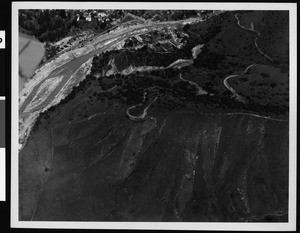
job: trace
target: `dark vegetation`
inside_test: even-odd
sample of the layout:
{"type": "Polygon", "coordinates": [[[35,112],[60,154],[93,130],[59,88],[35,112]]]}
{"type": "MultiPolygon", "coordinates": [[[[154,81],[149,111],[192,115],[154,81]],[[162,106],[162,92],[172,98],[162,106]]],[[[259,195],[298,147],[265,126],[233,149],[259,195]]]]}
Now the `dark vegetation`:
{"type": "MultiPolygon", "coordinates": [[[[288,74],[276,64],[270,64],[253,46],[255,36],[237,27],[233,12],[226,12],[209,19],[203,23],[187,25],[183,29],[188,35],[183,47],[168,50],[172,56],[157,53],[158,46],[150,46],[158,41],[149,41],[140,49],[132,51],[131,47],[138,43],[132,39],[124,50],[107,52],[94,57],[91,73],[58,104],[41,113],[20,156],[20,220],[131,221],[249,222],[288,222],[288,123],[243,115],[222,115],[227,112],[251,113],[287,119],[288,114],[288,100],[280,101],[288,92],[288,74]],[[192,65],[179,69],[167,69],[145,72],[135,72],[128,75],[115,74],[107,76],[102,75],[111,59],[115,59],[117,68],[122,69],[129,65],[167,65],[180,58],[191,58],[191,48],[200,44],[206,44],[192,65]],[[130,112],[139,116],[145,104],[158,97],[149,110],[150,117],[140,122],[132,122],[125,116],[127,107],[144,103],[130,112]],[[236,101],[223,84],[224,77],[233,74],[241,74],[228,82],[236,91],[247,98],[247,104],[236,101]],[[180,75],[184,79],[193,81],[208,91],[208,95],[196,95],[197,87],[179,79],[180,75]],[[246,67],[256,62],[261,66],[243,74],[246,67]],[[102,116],[85,120],[96,113],[102,116]],[[278,99],[269,98],[268,93],[278,99]]],[[[125,11],[118,11],[119,16],[125,11]]]]}
{"type": "Polygon", "coordinates": [[[23,32],[33,35],[42,42],[55,42],[71,34],[76,34],[82,30],[86,30],[91,29],[97,32],[101,32],[112,27],[109,21],[102,22],[95,18],[93,14],[91,14],[91,21],[87,21],[82,11],[76,10],[19,10],[19,24],[23,32]],[[79,19],[77,22],[77,17],[79,19]]]}
{"type": "MultiPolygon", "coordinates": [[[[155,104],[169,109],[191,107],[196,111],[203,111],[203,107],[221,111],[252,112],[257,114],[281,117],[286,117],[288,113],[288,88],[278,89],[278,79],[274,80],[266,79],[262,82],[249,79],[243,76],[236,80],[232,84],[240,94],[245,93],[248,103],[244,104],[232,99],[230,91],[225,88],[223,82],[224,78],[229,75],[243,72],[246,67],[256,61],[264,64],[268,64],[258,51],[252,49],[255,37],[246,32],[242,31],[245,45],[241,45],[219,36],[220,34],[225,35],[224,31],[239,30],[233,12],[226,12],[209,19],[205,22],[186,26],[183,29],[188,35],[181,49],[173,47],[170,53],[158,53],[148,46],[154,41],[145,44],[142,48],[135,50],[126,49],[119,51],[106,52],[94,57],[91,73],[64,99],[60,103],[57,107],[67,103],[78,95],[91,92],[89,98],[93,101],[102,101],[106,100],[119,102],[129,106],[141,103],[144,90],[151,88],[150,92],[159,97],[155,104]],[[170,69],[147,72],[136,72],[126,76],[118,74],[96,78],[95,75],[108,68],[108,63],[113,57],[119,71],[131,65],[136,66],[167,66],[178,59],[191,58],[191,49],[198,44],[206,44],[192,66],[186,67],[180,70],[170,69]],[[192,85],[179,79],[179,73],[182,73],[183,77],[196,83],[210,94],[197,96],[197,89],[192,85]],[[283,101],[272,101],[271,97],[266,101],[257,101],[263,98],[268,99],[269,90],[259,91],[261,86],[267,86],[272,89],[272,96],[278,95],[277,99],[283,97],[283,101]],[[239,47],[243,48],[243,52],[236,54],[226,54],[227,47],[235,49],[239,47]],[[243,87],[249,91],[256,89],[256,95],[250,95],[238,87],[243,87]],[[116,86],[120,87],[116,92],[102,92],[116,86]],[[219,43],[225,48],[221,51],[214,49],[219,43]],[[247,44],[251,47],[249,51],[247,44]]],[[[36,130],[42,119],[46,118],[56,107],[52,107],[39,117],[35,126],[36,130]]],[[[266,72],[262,72],[262,77],[270,75],[266,72]]],[[[240,39],[240,34],[236,34],[237,39],[240,39]]]]}
{"type": "Polygon", "coordinates": [[[242,75],[230,81],[230,85],[239,93],[243,94],[244,97],[248,99],[248,103],[249,102],[265,105],[285,106],[284,107],[288,108],[289,104],[289,78],[286,73],[282,73],[278,70],[267,68],[262,66],[259,70],[255,70],[248,74],[242,75]]]}
{"type": "Polygon", "coordinates": [[[198,10],[126,10],[123,12],[127,12],[145,19],[150,19],[158,21],[164,21],[181,20],[193,17],[197,17],[199,13],[200,15],[204,17],[210,15],[208,14],[212,14],[212,11],[207,11],[203,12],[198,10]]]}
{"type": "Polygon", "coordinates": [[[54,42],[66,36],[72,27],[76,27],[77,22],[76,21],[76,16],[72,11],[68,12],[64,10],[43,10],[45,11],[37,10],[19,10],[19,25],[23,28],[29,31],[38,39],[43,42],[46,41],[54,42]]]}
{"type": "Polygon", "coordinates": [[[257,27],[261,34],[259,38],[258,43],[266,53],[270,55],[274,61],[274,65],[275,65],[281,68],[283,72],[288,72],[289,66],[289,11],[268,11],[262,18],[260,22],[257,27]]]}
{"type": "Polygon", "coordinates": [[[59,47],[58,47],[47,42],[45,44],[45,56],[43,60],[44,61],[46,61],[53,57],[60,51],[59,47]]]}
{"type": "Polygon", "coordinates": [[[212,11],[202,11],[202,12],[194,10],[172,10],[160,11],[152,10],[113,10],[101,11],[108,15],[105,17],[97,17],[97,11],[93,10],[84,10],[86,11],[78,10],[49,10],[19,10],[19,21],[20,31],[27,34],[33,35],[42,42],[48,41],[49,42],[55,42],[63,38],[68,35],[74,35],[82,30],[92,30],[99,33],[104,31],[108,31],[113,28],[112,21],[119,20],[123,23],[129,21],[134,20],[136,16],[146,19],[150,19],[162,21],[175,20],[180,20],[198,16],[198,14],[204,17],[207,17],[212,14],[212,11]],[[92,19],[87,20],[87,16],[92,19]]]}

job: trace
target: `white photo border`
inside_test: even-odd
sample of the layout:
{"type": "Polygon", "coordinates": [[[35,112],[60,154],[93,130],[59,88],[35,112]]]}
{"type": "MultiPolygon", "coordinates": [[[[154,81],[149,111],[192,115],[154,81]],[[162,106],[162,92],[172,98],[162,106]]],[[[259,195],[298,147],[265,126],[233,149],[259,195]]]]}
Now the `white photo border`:
{"type": "Polygon", "coordinates": [[[297,132],[297,3],[224,3],[168,2],[12,2],[12,77],[11,104],[12,102],[11,123],[12,128],[11,135],[11,228],[42,228],[65,229],[129,229],[176,230],[242,230],[251,231],[255,230],[268,231],[292,231],[296,230],[296,189],[297,179],[296,172],[297,156],[296,152],[297,132]],[[290,56],[290,87],[289,100],[290,100],[289,117],[289,211],[287,223],[218,223],[212,222],[208,223],[200,222],[97,222],[86,222],[82,221],[78,222],[70,221],[66,222],[60,221],[19,221],[18,176],[18,120],[19,116],[18,111],[18,100],[19,96],[18,87],[18,62],[18,9],[150,9],[179,9],[230,10],[288,10],[290,14],[289,18],[290,28],[289,46],[290,56]]]}

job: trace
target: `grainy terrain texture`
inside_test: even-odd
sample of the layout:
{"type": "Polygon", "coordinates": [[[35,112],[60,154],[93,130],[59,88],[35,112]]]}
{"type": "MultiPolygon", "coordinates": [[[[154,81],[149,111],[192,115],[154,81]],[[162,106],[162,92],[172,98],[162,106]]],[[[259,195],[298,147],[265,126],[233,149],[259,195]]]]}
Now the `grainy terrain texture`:
{"type": "MultiPolygon", "coordinates": [[[[50,221],[172,221],[195,222],[288,222],[289,110],[288,11],[247,11],[187,13],[178,11],[162,12],[123,11],[114,17],[122,19],[115,27],[124,27],[123,31],[105,35],[114,38],[116,42],[105,42],[94,50],[87,50],[62,64],[54,62],[57,68],[44,79],[35,78],[44,89],[39,93],[38,88],[31,88],[28,97],[22,97],[20,130],[19,177],[19,220],[50,221]],[[87,59],[91,59],[76,76],[72,76],[75,72],[87,59]],[[54,104],[53,99],[64,91],[61,99],[54,104]],[[78,77],[77,81],[67,82],[70,77],[78,77]],[[51,78],[50,85],[43,85],[44,81],[51,78]],[[195,17],[187,24],[189,17],[195,17]],[[140,31],[144,25],[147,31],[140,31]],[[46,98],[40,93],[48,93],[46,98]],[[116,47],[108,49],[114,43],[116,47]]],[[[82,48],[89,46],[82,41],[82,48]]]]}

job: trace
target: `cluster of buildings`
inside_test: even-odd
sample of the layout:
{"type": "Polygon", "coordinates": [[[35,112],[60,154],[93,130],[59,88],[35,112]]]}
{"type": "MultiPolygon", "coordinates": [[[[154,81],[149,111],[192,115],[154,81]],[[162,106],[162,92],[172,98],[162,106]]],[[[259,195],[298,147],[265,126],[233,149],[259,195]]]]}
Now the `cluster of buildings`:
{"type": "Polygon", "coordinates": [[[115,18],[110,18],[110,14],[108,12],[97,10],[93,10],[89,11],[85,10],[81,10],[83,11],[78,12],[76,16],[77,16],[77,21],[81,20],[92,21],[94,19],[98,20],[100,23],[109,22],[115,20],[115,18]]]}

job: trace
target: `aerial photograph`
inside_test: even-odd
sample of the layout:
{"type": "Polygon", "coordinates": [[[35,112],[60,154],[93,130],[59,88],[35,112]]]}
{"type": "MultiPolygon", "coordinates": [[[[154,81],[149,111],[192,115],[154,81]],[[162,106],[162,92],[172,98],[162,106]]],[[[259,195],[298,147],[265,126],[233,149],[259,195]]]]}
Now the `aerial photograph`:
{"type": "Polygon", "coordinates": [[[18,9],[19,50],[19,86],[18,107],[19,111],[18,134],[18,220],[23,221],[168,222],[289,222],[289,77],[290,73],[289,58],[289,10],[245,10],[91,9],[18,9]]]}

